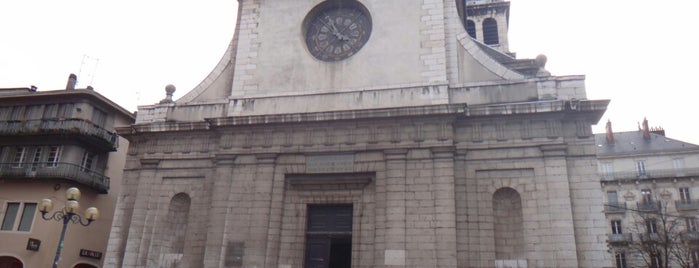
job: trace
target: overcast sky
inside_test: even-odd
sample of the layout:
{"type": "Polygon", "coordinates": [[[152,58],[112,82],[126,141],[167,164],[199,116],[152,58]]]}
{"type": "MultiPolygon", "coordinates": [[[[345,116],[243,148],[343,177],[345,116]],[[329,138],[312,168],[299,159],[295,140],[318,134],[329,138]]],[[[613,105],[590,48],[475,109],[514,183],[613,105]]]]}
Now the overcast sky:
{"type": "MultiPolygon", "coordinates": [[[[79,74],[79,87],[91,85],[99,92],[129,110],[134,111],[138,105],[152,104],[164,98],[164,87],[172,83],[178,88],[174,98],[179,98],[198,84],[212,70],[223,54],[233,34],[237,0],[139,0],[106,1],[90,0],[20,0],[3,2],[0,10],[0,87],[27,87],[33,84],[41,90],[64,89],[69,73],[79,74]]],[[[554,75],[586,75],[588,99],[612,99],[608,110],[594,130],[600,133],[607,118],[612,120],[615,132],[637,130],[637,123],[647,117],[651,125],[664,127],[669,137],[699,145],[699,126],[695,111],[698,86],[696,82],[699,44],[698,30],[699,2],[690,0],[641,1],[636,0],[511,0],[509,48],[521,58],[532,58],[544,53],[548,58],[547,69],[554,75]]]]}

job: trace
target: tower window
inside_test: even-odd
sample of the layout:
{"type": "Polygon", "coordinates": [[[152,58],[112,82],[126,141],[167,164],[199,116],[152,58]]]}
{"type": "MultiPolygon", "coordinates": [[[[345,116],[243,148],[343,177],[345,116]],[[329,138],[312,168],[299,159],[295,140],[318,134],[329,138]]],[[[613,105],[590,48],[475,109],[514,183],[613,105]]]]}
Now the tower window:
{"type": "Polygon", "coordinates": [[[476,33],[476,26],[473,20],[467,20],[466,25],[466,30],[470,37],[471,37],[475,39],[477,38],[476,33]]]}
{"type": "Polygon", "coordinates": [[[485,44],[490,45],[495,45],[499,44],[499,39],[497,21],[492,18],[488,18],[483,21],[483,39],[485,44]]]}

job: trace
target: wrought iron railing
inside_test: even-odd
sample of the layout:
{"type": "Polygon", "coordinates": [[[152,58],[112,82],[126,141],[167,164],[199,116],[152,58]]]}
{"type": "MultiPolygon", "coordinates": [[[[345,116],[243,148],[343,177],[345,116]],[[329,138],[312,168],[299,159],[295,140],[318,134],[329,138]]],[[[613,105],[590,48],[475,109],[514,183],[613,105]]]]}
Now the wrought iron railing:
{"type": "Polygon", "coordinates": [[[652,242],[661,242],[661,235],[658,233],[640,233],[639,236],[641,240],[642,241],[647,243],[652,242]]]}
{"type": "Polygon", "coordinates": [[[619,244],[628,243],[632,242],[632,237],[633,237],[631,233],[621,233],[619,234],[607,234],[608,239],[608,243],[613,244],[619,244]]]}
{"type": "Polygon", "coordinates": [[[0,163],[0,178],[15,179],[36,179],[40,180],[47,179],[63,179],[79,183],[97,190],[102,193],[106,193],[110,185],[110,179],[99,173],[74,164],[61,162],[34,162],[32,163],[0,163]]]}
{"type": "Polygon", "coordinates": [[[622,213],[626,212],[627,208],[627,207],[626,203],[621,203],[615,202],[613,203],[605,203],[604,208],[604,212],[607,213],[622,213]]]}
{"type": "Polygon", "coordinates": [[[61,119],[55,118],[53,119],[25,120],[5,121],[0,121],[0,135],[28,135],[51,134],[72,134],[88,136],[97,138],[111,146],[112,151],[118,147],[118,135],[109,131],[86,120],[80,119],[61,119]]]}
{"type": "Polygon", "coordinates": [[[617,172],[605,173],[601,174],[603,181],[607,181],[623,179],[643,179],[666,178],[674,178],[692,176],[699,176],[699,168],[685,168],[681,169],[659,169],[647,170],[639,175],[639,172],[617,172]]]}
{"type": "Polygon", "coordinates": [[[697,231],[688,231],[684,233],[682,233],[681,237],[684,241],[693,242],[699,241],[699,232],[697,231]]]}
{"type": "Polygon", "coordinates": [[[650,212],[655,211],[659,211],[661,205],[659,201],[645,201],[643,202],[637,202],[637,209],[640,211],[650,212]]]}
{"type": "Polygon", "coordinates": [[[680,211],[684,211],[699,210],[699,200],[693,199],[689,199],[691,200],[681,200],[675,201],[675,205],[677,210],[680,211]]]}

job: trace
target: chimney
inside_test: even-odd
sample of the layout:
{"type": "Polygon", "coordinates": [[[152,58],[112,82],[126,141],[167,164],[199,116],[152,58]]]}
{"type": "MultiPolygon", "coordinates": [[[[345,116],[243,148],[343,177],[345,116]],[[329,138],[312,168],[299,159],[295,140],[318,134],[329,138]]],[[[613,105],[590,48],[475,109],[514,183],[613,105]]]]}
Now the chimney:
{"type": "Polygon", "coordinates": [[[77,81],[77,77],[75,74],[71,73],[69,76],[68,81],[66,86],[66,90],[75,90],[75,88],[77,81]]]}
{"type": "Polygon", "coordinates": [[[610,145],[615,143],[614,138],[614,136],[612,128],[612,124],[610,120],[608,118],[608,122],[606,124],[606,138],[607,144],[611,144],[610,145]]]}
{"type": "Polygon", "coordinates": [[[648,121],[645,117],[642,124],[642,128],[643,138],[646,140],[650,140],[650,130],[648,126],[648,121]]]}
{"type": "Polygon", "coordinates": [[[661,127],[653,127],[650,129],[650,133],[653,133],[665,137],[665,130],[661,127]]]}

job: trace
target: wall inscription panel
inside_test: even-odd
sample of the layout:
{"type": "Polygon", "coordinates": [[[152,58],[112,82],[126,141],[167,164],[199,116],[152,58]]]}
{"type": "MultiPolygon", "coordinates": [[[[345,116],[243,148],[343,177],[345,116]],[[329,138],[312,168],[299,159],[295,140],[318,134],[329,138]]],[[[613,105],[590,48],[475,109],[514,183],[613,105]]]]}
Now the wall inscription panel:
{"type": "Polygon", "coordinates": [[[306,156],[306,173],[339,173],[354,172],[354,154],[339,154],[337,155],[310,155],[306,156]]]}

